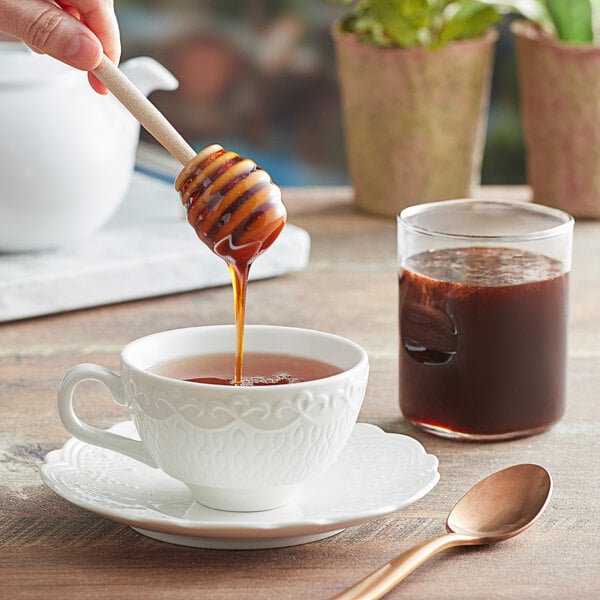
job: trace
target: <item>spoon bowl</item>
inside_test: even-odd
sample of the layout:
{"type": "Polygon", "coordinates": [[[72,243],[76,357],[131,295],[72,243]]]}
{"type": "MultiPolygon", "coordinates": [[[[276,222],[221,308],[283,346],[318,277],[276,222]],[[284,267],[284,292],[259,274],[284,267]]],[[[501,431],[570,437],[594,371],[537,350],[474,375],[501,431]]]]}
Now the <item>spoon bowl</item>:
{"type": "Polygon", "coordinates": [[[519,464],[499,471],[480,481],[457,502],[449,514],[446,523],[447,533],[429,540],[408,550],[350,588],[335,597],[331,600],[373,600],[380,598],[429,558],[441,551],[455,546],[482,545],[503,541],[520,533],[530,526],[540,515],[548,504],[552,490],[552,481],[550,475],[543,467],[533,464],[519,464]]]}
{"type": "Polygon", "coordinates": [[[446,531],[476,537],[478,545],[503,541],[520,533],[534,522],[544,509],[551,495],[552,481],[547,471],[538,465],[530,464],[520,464],[499,471],[480,481],[459,500],[449,514],[446,523],[446,531]]]}

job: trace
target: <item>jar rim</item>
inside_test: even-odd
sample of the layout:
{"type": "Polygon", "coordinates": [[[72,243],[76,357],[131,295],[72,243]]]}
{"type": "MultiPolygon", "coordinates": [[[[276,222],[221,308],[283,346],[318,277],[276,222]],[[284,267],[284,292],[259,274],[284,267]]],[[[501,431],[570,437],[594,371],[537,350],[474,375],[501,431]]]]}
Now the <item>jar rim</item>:
{"type": "Polygon", "coordinates": [[[537,240],[561,236],[574,227],[574,218],[565,211],[539,204],[523,201],[470,199],[464,199],[446,200],[413,205],[402,210],[397,217],[398,224],[407,230],[423,235],[438,238],[468,241],[482,240],[492,242],[515,242],[537,240]],[[511,210],[525,214],[543,216],[555,220],[556,224],[526,232],[482,233],[471,233],[451,231],[446,231],[439,227],[433,228],[414,222],[416,217],[442,209],[455,209],[458,215],[463,210],[465,215],[475,210],[489,210],[490,216],[493,211],[511,210]]]}

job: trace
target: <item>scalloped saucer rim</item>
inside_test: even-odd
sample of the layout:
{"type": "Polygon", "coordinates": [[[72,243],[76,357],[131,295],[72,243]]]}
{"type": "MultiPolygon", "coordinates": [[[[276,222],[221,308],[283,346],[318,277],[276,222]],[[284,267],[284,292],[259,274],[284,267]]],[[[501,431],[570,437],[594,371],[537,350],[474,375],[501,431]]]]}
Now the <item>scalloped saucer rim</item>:
{"type": "MultiPolygon", "coordinates": [[[[426,452],[418,440],[402,434],[387,433],[375,425],[357,423],[338,461],[323,475],[300,486],[292,503],[281,508],[268,511],[239,513],[210,509],[195,502],[186,486],[160,471],[118,454],[71,438],[60,449],[49,452],[41,469],[42,480],[53,491],[72,504],[118,522],[126,524],[136,531],[151,538],[174,544],[215,549],[248,549],[273,548],[303,544],[333,536],[349,527],[382,517],[417,501],[431,491],[439,481],[438,458],[426,452]]],[[[130,420],[116,425],[109,430],[136,438],[135,426],[130,420]]]]}

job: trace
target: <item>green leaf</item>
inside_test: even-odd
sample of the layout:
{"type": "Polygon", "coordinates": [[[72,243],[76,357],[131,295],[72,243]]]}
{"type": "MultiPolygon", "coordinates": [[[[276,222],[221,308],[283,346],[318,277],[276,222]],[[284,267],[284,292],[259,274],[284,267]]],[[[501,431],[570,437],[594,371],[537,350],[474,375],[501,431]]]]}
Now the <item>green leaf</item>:
{"type": "Polygon", "coordinates": [[[567,42],[584,43],[589,43],[593,41],[592,24],[592,18],[590,0],[546,0],[549,12],[554,22],[559,39],[567,42]]]}
{"type": "Polygon", "coordinates": [[[382,26],[385,33],[396,46],[413,46],[418,44],[423,35],[427,34],[431,20],[431,14],[427,0],[370,0],[368,9],[369,15],[382,26]]]}
{"type": "Polygon", "coordinates": [[[436,41],[434,45],[436,47],[442,46],[453,40],[473,38],[481,35],[502,17],[493,7],[483,4],[477,0],[471,0],[460,3],[460,6],[455,7],[450,4],[446,12],[446,18],[440,30],[436,41]]]}
{"type": "Polygon", "coordinates": [[[600,0],[590,0],[591,16],[593,40],[596,44],[600,43],[600,0]]]}
{"type": "Polygon", "coordinates": [[[514,14],[519,15],[532,22],[538,25],[547,32],[552,35],[556,34],[555,26],[545,5],[545,0],[479,0],[482,4],[486,4],[494,9],[500,14],[514,14]]]}
{"type": "MultiPolygon", "coordinates": [[[[342,22],[342,30],[355,33],[363,42],[383,46],[409,47],[418,45],[434,48],[440,47],[454,40],[477,37],[482,34],[506,13],[517,13],[541,26],[550,33],[554,33],[554,26],[544,3],[551,0],[359,0],[354,6],[352,14],[342,22]]],[[[584,0],[598,5],[597,22],[598,35],[600,38],[600,0],[584,0]]],[[[330,0],[339,3],[347,3],[353,0],[330,0]]],[[[562,0],[566,4],[572,0],[562,0]]]]}
{"type": "Polygon", "coordinates": [[[361,42],[368,44],[386,47],[393,46],[392,40],[386,36],[382,25],[367,14],[360,15],[351,15],[345,18],[341,23],[341,30],[347,32],[353,33],[360,37],[361,42]]]}

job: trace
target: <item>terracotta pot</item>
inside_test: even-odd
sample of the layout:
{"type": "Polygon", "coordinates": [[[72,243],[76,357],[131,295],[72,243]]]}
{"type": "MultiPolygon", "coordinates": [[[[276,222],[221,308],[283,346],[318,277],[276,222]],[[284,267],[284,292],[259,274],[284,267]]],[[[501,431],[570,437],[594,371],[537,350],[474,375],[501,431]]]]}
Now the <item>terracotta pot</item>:
{"type": "Polygon", "coordinates": [[[494,30],[477,39],[454,42],[438,51],[421,48],[381,48],[362,43],[352,34],[342,33],[336,25],[332,32],[336,48],[349,170],[354,189],[356,206],[369,213],[391,216],[412,204],[469,196],[479,183],[487,117],[492,62],[497,34],[494,30]]]}
{"type": "Polygon", "coordinates": [[[570,44],[550,39],[528,23],[517,22],[512,28],[515,35],[522,119],[527,163],[528,181],[532,188],[535,202],[563,209],[578,217],[600,218],[600,46],[570,44]]]}

